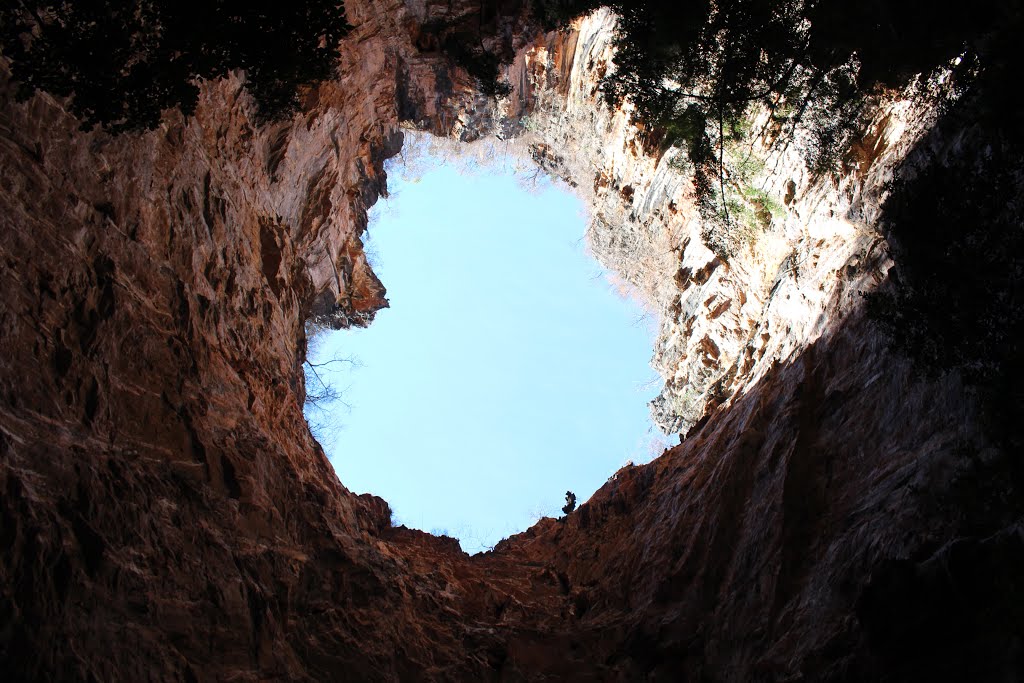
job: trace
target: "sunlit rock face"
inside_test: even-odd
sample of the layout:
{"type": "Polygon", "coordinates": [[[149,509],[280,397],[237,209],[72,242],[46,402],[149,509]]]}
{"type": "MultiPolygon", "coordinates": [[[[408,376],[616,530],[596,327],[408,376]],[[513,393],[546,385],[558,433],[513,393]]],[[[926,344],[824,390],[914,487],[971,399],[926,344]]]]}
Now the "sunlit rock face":
{"type": "Polygon", "coordinates": [[[931,123],[930,110],[897,93],[884,103],[842,177],[812,182],[797,150],[756,141],[765,166],[755,180],[786,209],[725,261],[705,246],[685,175],[647,151],[628,113],[600,105],[596,85],[610,57],[611,16],[599,12],[567,32],[540,36],[510,3],[487,21],[487,40],[517,53],[508,74],[516,92],[500,107],[474,92],[471,79],[439,55],[423,26],[434,20],[474,18],[476,3],[349,3],[354,31],[341,46],[340,78],[306,95],[303,113],[289,122],[257,127],[240,77],[206,85],[194,119],[171,115],[152,134],[117,137],[84,132],[46,95],[15,105],[5,80],[0,107],[0,287],[0,533],[3,539],[0,669],[12,680],[746,680],[1013,679],[1020,674],[1013,608],[997,607],[1019,564],[1016,491],[956,377],[922,381],[862,315],[859,295],[883,281],[890,261],[878,220],[885,184],[931,123]],[[303,320],[312,315],[334,326],[368,323],[385,301],[384,288],[367,266],[359,240],[369,207],[386,188],[382,163],[401,146],[401,122],[469,140],[496,132],[536,135],[538,159],[592,195],[591,245],[597,256],[640,289],[662,316],[655,361],[669,383],[655,407],[662,425],[690,436],[650,465],[624,468],[566,520],[547,520],[472,559],[448,539],[390,526],[386,502],[345,490],[302,420],[303,320]]]}
{"type": "Polygon", "coordinates": [[[752,167],[742,179],[730,175],[729,182],[760,193],[776,208],[759,222],[736,217],[734,252],[727,257],[715,253],[693,204],[692,184],[685,168],[685,153],[675,148],[650,152],[651,132],[633,123],[631,107],[609,108],[600,91],[601,78],[613,68],[614,14],[603,9],[575,24],[573,31],[541,37],[509,70],[517,93],[499,114],[520,123],[546,166],[578,187],[593,207],[587,242],[598,259],[634,287],[657,313],[662,324],[653,362],[667,382],[652,408],[655,419],[667,433],[685,433],[707,414],[762,377],[766,369],[797,354],[845,314],[858,299],[848,296],[874,288],[883,280],[889,265],[888,249],[877,220],[887,184],[914,144],[935,120],[935,105],[945,99],[938,82],[923,82],[880,98],[864,138],[845,152],[841,174],[815,177],[804,162],[813,132],[804,124],[791,131],[769,123],[767,111],[751,111],[749,128],[756,133],[741,145],[726,150],[728,165],[752,167]]]}

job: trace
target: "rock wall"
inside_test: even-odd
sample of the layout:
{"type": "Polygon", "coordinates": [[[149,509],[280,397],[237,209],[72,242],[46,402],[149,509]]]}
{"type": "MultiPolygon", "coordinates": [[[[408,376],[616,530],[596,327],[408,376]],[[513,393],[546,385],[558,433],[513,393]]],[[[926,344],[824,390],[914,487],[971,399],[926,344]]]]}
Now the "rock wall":
{"type": "Polygon", "coordinates": [[[734,218],[735,253],[726,258],[716,253],[707,235],[708,227],[696,210],[683,149],[650,150],[651,132],[632,120],[633,107],[609,108],[600,92],[600,81],[613,67],[615,15],[602,9],[574,24],[572,31],[545,36],[523,53],[509,71],[517,92],[498,115],[520,123],[542,163],[569,182],[592,205],[587,244],[597,258],[634,288],[661,321],[652,364],[667,381],[662,394],[651,404],[655,421],[668,433],[687,433],[700,419],[757,380],[766,369],[797,354],[850,310],[827,310],[842,290],[868,291],[880,284],[891,262],[879,218],[888,183],[911,149],[934,122],[941,103],[953,96],[942,90],[942,73],[922,77],[902,91],[885,93],[874,107],[864,138],[845,151],[837,174],[812,174],[806,161],[815,131],[806,123],[789,127],[771,122],[767,110],[755,109],[749,114],[750,139],[726,151],[726,165],[755,167],[742,181],[779,208],[763,225],[751,225],[734,218]]]}
{"type": "Polygon", "coordinates": [[[85,132],[47,95],[16,105],[5,75],[0,90],[2,257],[0,436],[4,551],[3,669],[8,680],[138,680],[146,678],[323,677],[334,659],[371,678],[393,672],[400,639],[409,631],[395,603],[385,621],[363,613],[377,589],[397,596],[402,590],[380,572],[402,573],[369,539],[389,523],[384,502],[354,498],[341,486],[303,419],[303,321],[310,313],[335,326],[367,323],[386,301],[384,289],[366,264],[359,238],[368,208],[385,188],[382,162],[399,148],[398,101],[428,122],[461,104],[437,54],[421,56],[413,45],[417,7],[372,2],[348,4],[355,30],[341,48],[340,79],[307,94],[304,113],[285,123],[257,127],[239,76],[205,86],[195,118],[171,115],[151,134],[115,137],[85,132]],[[291,622],[311,618],[320,624],[307,630],[291,622]],[[319,604],[328,605],[333,616],[318,621],[319,604]]]}
{"type": "Polygon", "coordinates": [[[831,188],[785,172],[765,177],[773,192],[795,180],[788,214],[750,253],[724,264],[701,245],[684,183],[640,151],[624,113],[594,108],[591,70],[607,57],[607,15],[590,18],[573,33],[536,36],[511,4],[489,20],[489,40],[520,49],[511,71],[517,96],[499,112],[432,45],[422,27],[432,20],[472,18],[475,4],[348,2],[354,32],[343,42],[341,77],[307,94],[303,113],[289,122],[256,127],[240,76],[205,85],[195,118],[171,115],[158,130],[138,137],[83,133],[49,96],[14,104],[5,76],[0,91],[0,287],[0,535],[1,539],[0,669],[8,680],[814,680],[929,679],[959,675],[1008,680],[1020,673],[1014,621],[981,619],[1011,579],[1022,538],[1012,525],[1016,494],[957,379],[919,380],[858,311],[859,292],[884,277],[888,256],[874,229],[881,183],[914,142],[886,122],[879,159],[831,188]],[[303,320],[313,314],[334,325],[365,324],[386,300],[360,249],[367,208],[386,187],[381,164],[400,147],[399,121],[468,138],[532,126],[558,152],[578,145],[558,123],[530,124],[557,95],[569,117],[592,117],[597,216],[591,239],[598,255],[625,254],[612,262],[669,311],[657,356],[674,390],[701,394],[736,366],[713,417],[701,422],[707,399],[663,412],[674,428],[691,428],[687,440],[649,465],[624,468],[570,517],[544,521],[486,554],[468,557],[450,540],[391,526],[385,501],[351,494],[337,479],[302,418],[303,320]],[[995,576],[992,593],[977,596],[978,576],[995,576]],[[653,244],[670,248],[648,263],[653,244]]]}

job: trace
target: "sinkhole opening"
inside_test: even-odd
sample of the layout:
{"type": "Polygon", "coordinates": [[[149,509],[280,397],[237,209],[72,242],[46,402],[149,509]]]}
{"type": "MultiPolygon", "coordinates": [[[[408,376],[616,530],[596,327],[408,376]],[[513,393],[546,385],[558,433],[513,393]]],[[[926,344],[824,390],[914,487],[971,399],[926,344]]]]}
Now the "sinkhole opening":
{"type": "Polygon", "coordinates": [[[587,252],[584,236],[587,220],[582,203],[569,187],[497,144],[451,152],[451,145],[424,144],[425,136],[408,140],[402,155],[388,163],[390,197],[375,205],[364,240],[371,264],[387,289],[389,304],[366,329],[312,331],[308,348],[307,387],[316,400],[306,402],[306,417],[344,485],[356,493],[373,493],[389,501],[397,524],[456,538],[467,553],[483,552],[546,516],[561,516],[567,490],[582,503],[624,464],[645,462],[660,454],[669,442],[651,421],[647,402],[659,392],[660,379],[649,364],[656,327],[654,316],[587,252]]]}

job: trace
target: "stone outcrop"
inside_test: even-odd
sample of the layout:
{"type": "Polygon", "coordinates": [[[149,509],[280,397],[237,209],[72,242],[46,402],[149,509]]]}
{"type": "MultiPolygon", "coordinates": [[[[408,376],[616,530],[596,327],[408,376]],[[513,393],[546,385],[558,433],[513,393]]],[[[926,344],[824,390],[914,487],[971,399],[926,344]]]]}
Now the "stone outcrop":
{"type": "Polygon", "coordinates": [[[195,118],[168,113],[157,131],[129,137],[83,132],[51,97],[14,104],[5,75],[0,91],[0,341],[0,578],[0,668],[9,680],[735,680],[1012,679],[1020,674],[1019,611],[1011,600],[1023,556],[1017,493],[1000,450],[985,439],[976,407],[955,376],[922,380],[863,316],[860,293],[884,280],[890,257],[877,225],[880,193],[893,168],[912,155],[921,116],[895,100],[879,114],[861,166],[833,185],[812,182],[782,150],[765,186],[789,199],[786,212],[750,250],[725,263],[702,244],[685,184],[663,158],[646,156],[625,113],[595,106],[594,73],[608,57],[608,15],[595,15],[570,32],[542,36],[527,28],[520,5],[508,2],[485,26],[490,45],[515,52],[512,102],[498,110],[437,49],[424,25],[475,17],[476,4],[347,2],[354,31],[341,46],[340,78],[305,94],[303,113],[286,122],[257,127],[241,75],[206,85],[195,118]],[[366,324],[387,301],[360,248],[367,209],[387,187],[382,162],[401,147],[401,122],[466,138],[531,129],[552,148],[547,163],[582,184],[579,167],[594,170],[594,250],[667,312],[656,358],[670,383],[664,402],[695,391],[692,405],[663,409],[667,424],[690,430],[686,441],[648,465],[625,468],[563,520],[546,519],[483,555],[468,557],[450,540],[391,525],[385,501],[352,494],[339,482],[303,419],[303,321],[313,315],[332,325],[366,324]],[[588,115],[596,161],[558,158],[581,141],[570,136],[588,115]]]}
{"type": "Polygon", "coordinates": [[[667,433],[685,433],[716,407],[759,378],[765,369],[798,353],[850,309],[830,309],[843,291],[867,291],[880,284],[888,269],[888,249],[879,220],[886,189],[897,167],[935,119],[937,106],[944,98],[937,76],[916,81],[902,92],[887,93],[875,108],[864,139],[847,151],[840,175],[811,174],[804,159],[813,131],[805,124],[789,132],[769,123],[767,111],[752,111],[750,128],[757,132],[730,161],[757,167],[744,182],[779,208],[764,224],[736,225],[742,243],[727,259],[710,247],[703,223],[693,205],[692,184],[685,168],[685,152],[675,148],[653,154],[648,148],[649,131],[632,121],[632,107],[609,108],[600,92],[600,80],[613,67],[615,15],[603,9],[576,23],[572,32],[547,35],[520,56],[510,70],[517,95],[499,113],[507,119],[522,121],[543,165],[578,188],[593,208],[587,236],[590,250],[607,267],[631,284],[662,321],[653,363],[667,382],[662,394],[651,404],[655,419],[667,433]]]}

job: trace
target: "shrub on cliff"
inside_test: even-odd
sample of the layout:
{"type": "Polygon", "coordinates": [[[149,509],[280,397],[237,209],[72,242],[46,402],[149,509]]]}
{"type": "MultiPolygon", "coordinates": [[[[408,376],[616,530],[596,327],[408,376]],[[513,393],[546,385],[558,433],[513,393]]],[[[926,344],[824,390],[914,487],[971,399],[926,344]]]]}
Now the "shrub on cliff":
{"type": "Polygon", "coordinates": [[[576,506],[576,496],[572,491],[567,491],[565,495],[566,503],[562,508],[563,513],[567,515],[571,514],[575,510],[576,506]]]}
{"type": "Polygon", "coordinates": [[[1000,30],[1014,12],[1013,3],[979,0],[981,5],[960,8],[955,12],[938,12],[922,0],[900,3],[875,0],[853,3],[836,0],[807,3],[796,0],[736,0],[680,2],[669,0],[533,0],[534,12],[548,28],[564,26],[572,19],[604,6],[618,14],[615,66],[604,79],[603,90],[613,104],[629,97],[644,123],[661,126],[691,143],[726,123],[740,119],[751,102],[762,102],[774,110],[784,100],[796,100],[793,115],[806,115],[806,101],[831,84],[850,96],[868,91],[878,84],[899,88],[917,73],[928,71],[968,50],[983,51],[991,33],[1000,30]],[[856,63],[852,80],[833,71],[848,66],[853,55],[856,63]],[[693,125],[701,119],[706,125],[693,125]]]}
{"type": "Polygon", "coordinates": [[[455,62],[474,78],[481,93],[490,97],[501,98],[508,96],[512,91],[512,87],[507,81],[499,80],[500,74],[501,61],[498,56],[474,43],[471,37],[464,35],[457,34],[444,42],[444,50],[455,62]]]}
{"type": "Polygon", "coordinates": [[[198,96],[197,79],[218,78],[237,68],[246,71],[246,86],[258,104],[261,118],[274,118],[291,112],[298,105],[298,89],[333,76],[339,40],[350,30],[343,5],[336,0],[292,0],[283,3],[266,0],[208,0],[204,2],[180,2],[173,0],[78,0],[56,4],[47,0],[12,0],[0,6],[0,54],[9,59],[19,98],[27,98],[39,89],[70,100],[68,107],[87,130],[97,123],[115,131],[154,128],[163,110],[177,107],[188,116],[195,108],[198,96]]]}
{"type": "Polygon", "coordinates": [[[503,56],[485,46],[484,35],[485,33],[482,22],[485,6],[481,3],[479,21],[465,21],[451,23],[446,21],[434,20],[426,22],[420,27],[420,43],[440,45],[441,51],[475,80],[478,89],[481,93],[490,97],[501,98],[508,96],[512,91],[512,86],[505,80],[500,79],[502,65],[510,60],[511,54],[507,53],[503,56]]]}
{"type": "Polygon", "coordinates": [[[604,6],[618,14],[614,66],[603,79],[602,90],[611,105],[630,99],[647,133],[648,145],[664,149],[674,145],[687,151],[699,210],[709,226],[718,231],[738,225],[729,208],[730,174],[724,158],[724,145],[736,132],[752,104],[768,108],[776,145],[787,145],[799,124],[811,134],[802,146],[809,167],[816,174],[830,173],[864,124],[878,86],[900,87],[916,74],[934,69],[966,51],[985,54],[994,32],[1005,32],[1020,4],[981,0],[981,4],[940,12],[921,0],[899,3],[875,0],[853,3],[837,0],[808,3],[797,0],[735,0],[680,2],[668,0],[533,0],[534,12],[547,27],[564,26],[573,18],[604,6]]]}

